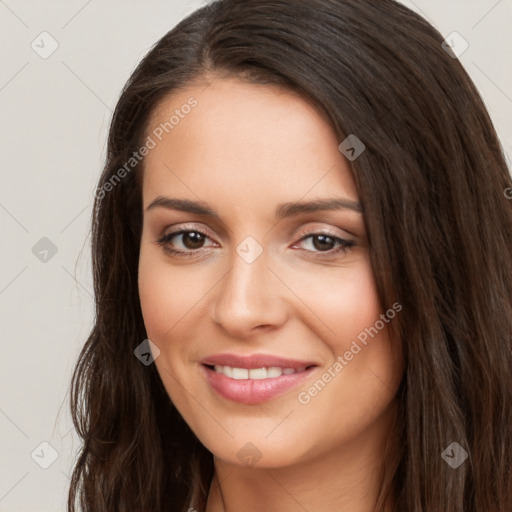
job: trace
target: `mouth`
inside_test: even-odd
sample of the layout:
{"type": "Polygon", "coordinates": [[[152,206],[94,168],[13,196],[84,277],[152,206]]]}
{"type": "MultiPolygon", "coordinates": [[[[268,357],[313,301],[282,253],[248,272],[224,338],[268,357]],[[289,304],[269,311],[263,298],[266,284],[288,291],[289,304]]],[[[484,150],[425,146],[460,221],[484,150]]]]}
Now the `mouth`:
{"type": "Polygon", "coordinates": [[[303,366],[296,369],[287,367],[276,367],[276,366],[256,368],[248,368],[234,367],[226,365],[204,365],[209,369],[226,376],[235,380],[243,380],[247,379],[252,380],[259,380],[279,377],[282,375],[289,375],[297,373],[301,373],[314,366],[303,366]]]}
{"type": "Polygon", "coordinates": [[[219,395],[228,400],[244,404],[251,405],[262,403],[282,395],[288,392],[309,377],[318,365],[312,362],[290,360],[267,355],[239,356],[224,354],[204,359],[201,363],[202,370],[211,388],[219,395]]]}

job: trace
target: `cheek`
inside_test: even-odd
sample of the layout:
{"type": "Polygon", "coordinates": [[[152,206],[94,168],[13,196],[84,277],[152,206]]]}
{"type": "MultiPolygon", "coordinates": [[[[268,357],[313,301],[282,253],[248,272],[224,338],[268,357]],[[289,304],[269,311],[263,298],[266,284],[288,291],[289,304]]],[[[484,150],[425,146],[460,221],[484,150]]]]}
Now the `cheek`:
{"type": "Polygon", "coordinates": [[[384,310],[380,302],[370,263],[368,259],[344,272],[333,272],[331,279],[318,281],[316,287],[313,281],[308,281],[308,306],[318,315],[317,330],[325,334],[322,340],[329,349],[331,359],[317,381],[302,389],[298,400],[312,417],[321,418],[335,430],[335,425],[342,426],[348,430],[360,427],[368,422],[376,419],[389,404],[397,389],[402,376],[402,364],[398,341],[389,338],[389,324],[396,321],[397,312],[392,308],[384,310]],[[319,281],[324,285],[320,290],[319,281]],[[330,417],[325,416],[327,410],[330,417]]]}
{"type": "Polygon", "coordinates": [[[324,333],[332,352],[343,353],[347,344],[367,328],[373,326],[383,312],[378,295],[372,269],[369,261],[366,257],[345,268],[330,268],[328,274],[317,275],[304,273],[301,277],[304,301],[311,311],[317,315],[316,330],[324,333]]]}
{"type": "Polygon", "coordinates": [[[160,345],[159,340],[163,342],[166,335],[173,330],[182,319],[192,317],[197,306],[207,289],[203,286],[198,286],[200,281],[189,273],[175,268],[171,268],[163,255],[157,252],[162,250],[142,246],[139,263],[138,286],[142,313],[148,336],[160,345]]]}
{"type": "Polygon", "coordinates": [[[396,314],[394,310],[384,310],[379,299],[375,281],[369,260],[337,282],[333,282],[332,293],[328,296],[323,296],[323,309],[325,313],[325,317],[335,334],[328,338],[334,357],[342,356],[346,362],[345,374],[347,378],[358,380],[362,387],[379,385],[377,376],[381,375],[384,383],[394,380],[397,368],[397,346],[389,336],[389,326],[396,314]]]}
{"type": "Polygon", "coordinates": [[[139,291],[142,313],[148,337],[153,340],[159,345],[158,341],[163,333],[172,328],[175,321],[177,303],[176,298],[176,288],[180,285],[174,280],[170,283],[165,274],[160,271],[158,265],[151,265],[149,261],[144,261],[141,257],[141,263],[139,267],[139,291]]]}

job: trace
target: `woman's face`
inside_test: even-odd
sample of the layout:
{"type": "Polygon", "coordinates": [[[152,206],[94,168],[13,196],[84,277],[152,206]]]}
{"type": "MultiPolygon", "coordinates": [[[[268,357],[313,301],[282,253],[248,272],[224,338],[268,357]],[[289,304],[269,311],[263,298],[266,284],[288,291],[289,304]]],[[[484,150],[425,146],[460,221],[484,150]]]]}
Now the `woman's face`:
{"type": "Polygon", "coordinates": [[[219,459],[231,464],[267,467],[287,466],[343,450],[352,450],[386,436],[391,407],[402,373],[397,340],[390,339],[388,325],[402,308],[397,304],[386,312],[378,300],[358,194],[348,162],[337,147],[340,143],[325,118],[302,98],[274,86],[249,84],[232,79],[220,79],[207,86],[192,86],[168,97],[153,115],[148,134],[156,144],[145,158],[143,186],[144,216],[139,269],[140,300],[148,337],[161,351],[155,363],[170,398],[201,442],[219,459]],[[323,202],[338,202],[331,210],[313,207],[323,202]]]}

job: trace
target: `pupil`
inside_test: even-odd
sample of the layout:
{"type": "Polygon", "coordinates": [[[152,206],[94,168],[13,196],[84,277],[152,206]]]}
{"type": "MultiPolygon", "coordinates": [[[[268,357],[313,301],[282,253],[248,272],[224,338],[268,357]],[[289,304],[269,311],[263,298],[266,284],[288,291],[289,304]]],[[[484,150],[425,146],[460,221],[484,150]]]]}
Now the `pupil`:
{"type": "Polygon", "coordinates": [[[201,233],[195,232],[188,232],[183,235],[184,239],[183,238],[184,244],[185,246],[190,249],[196,249],[201,247],[203,242],[204,242],[204,237],[201,233]],[[187,241],[191,241],[188,244],[187,241]]]}
{"type": "Polygon", "coordinates": [[[332,249],[333,239],[333,238],[327,235],[317,235],[317,236],[313,238],[313,245],[314,245],[316,249],[322,250],[323,249],[327,250],[332,249]],[[317,239],[320,243],[316,243],[317,239]],[[325,244],[327,244],[327,248],[325,244]]]}

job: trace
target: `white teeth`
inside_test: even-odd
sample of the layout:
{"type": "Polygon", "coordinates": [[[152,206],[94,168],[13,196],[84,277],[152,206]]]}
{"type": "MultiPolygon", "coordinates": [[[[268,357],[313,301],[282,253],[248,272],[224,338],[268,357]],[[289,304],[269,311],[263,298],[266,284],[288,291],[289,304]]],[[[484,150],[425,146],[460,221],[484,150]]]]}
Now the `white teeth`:
{"type": "Polygon", "coordinates": [[[260,368],[256,369],[249,369],[249,375],[248,375],[250,379],[254,379],[258,380],[259,379],[263,379],[267,378],[267,370],[264,368],[260,368]]]}
{"type": "Polygon", "coordinates": [[[279,377],[282,375],[287,375],[299,372],[305,371],[306,367],[301,367],[296,370],[292,368],[286,368],[274,367],[249,369],[218,365],[214,365],[214,371],[225,375],[236,380],[249,379],[258,380],[279,377]]]}
{"type": "Polygon", "coordinates": [[[267,374],[269,378],[278,377],[282,375],[282,369],[278,367],[269,367],[267,370],[267,374]]]}
{"type": "Polygon", "coordinates": [[[248,369],[240,368],[232,368],[232,378],[236,380],[247,379],[249,378],[249,371],[248,369]]]}

